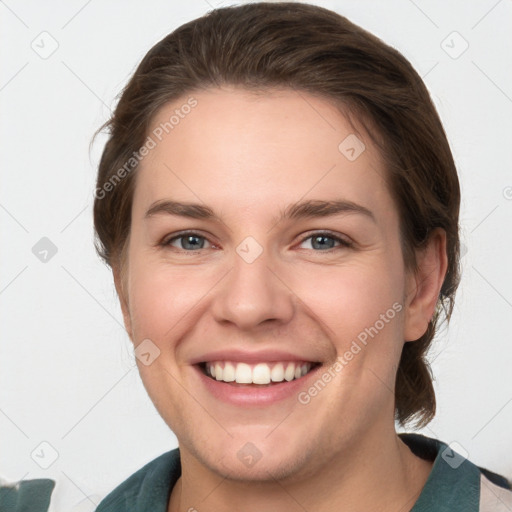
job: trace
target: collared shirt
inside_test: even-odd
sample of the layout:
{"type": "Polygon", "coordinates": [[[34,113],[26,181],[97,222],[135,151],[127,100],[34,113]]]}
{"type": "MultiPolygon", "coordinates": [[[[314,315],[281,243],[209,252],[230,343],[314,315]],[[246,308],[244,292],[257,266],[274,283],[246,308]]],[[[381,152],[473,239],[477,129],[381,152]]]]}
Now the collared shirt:
{"type": "MultiPolygon", "coordinates": [[[[400,433],[400,437],[416,456],[435,462],[419,497],[410,512],[512,512],[512,484],[504,477],[474,464],[450,446],[441,441],[418,434],[400,433]]],[[[166,512],[171,492],[181,474],[181,467],[179,447],[159,456],[141,468],[118,486],[104,498],[98,506],[95,512],[166,512]]],[[[55,481],[42,479],[22,483],[19,487],[18,496],[12,490],[6,491],[6,487],[0,488],[0,512],[19,512],[23,511],[40,512],[52,512],[52,506],[48,507],[51,493],[55,485],[55,481]]]]}
{"type": "MultiPolygon", "coordinates": [[[[512,488],[510,482],[501,476],[475,465],[441,441],[418,434],[398,434],[416,456],[435,461],[432,469],[420,495],[410,512],[512,512],[512,488]]],[[[175,449],[156,458],[126,480],[107,496],[99,505],[96,512],[166,512],[171,491],[181,474],[179,449],[175,449]]]]}

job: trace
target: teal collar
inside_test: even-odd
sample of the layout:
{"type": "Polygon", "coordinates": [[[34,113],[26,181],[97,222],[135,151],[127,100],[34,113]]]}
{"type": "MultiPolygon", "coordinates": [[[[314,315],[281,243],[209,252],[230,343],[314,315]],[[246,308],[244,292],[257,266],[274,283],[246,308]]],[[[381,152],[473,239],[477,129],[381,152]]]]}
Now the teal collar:
{"type": "MultiPolygon", "coordinates": [[[[419,434],[402,433],[398,435],[416,456],[435,461],[431,472],[418,499],[410,512],[478,512],[480,495],[480,469],[442,442],[419,434]]],[[[179,447],[163,454],[147,464],[122,483],[101,502],[95,512],[119,512],[123,511],[142,512],[149,510],[153,512],[166,512],[171,492],[181,473],[179,447]]]]}
{"type": "Polygon", "coordinates": [[[434,461],[432,469],[420,495],[410,512],[458,512],[478,512],[480,496],[480,469],[460,454],[441,441],[417,434],[399,434],[399,436],[417,456],[434,461]]]}

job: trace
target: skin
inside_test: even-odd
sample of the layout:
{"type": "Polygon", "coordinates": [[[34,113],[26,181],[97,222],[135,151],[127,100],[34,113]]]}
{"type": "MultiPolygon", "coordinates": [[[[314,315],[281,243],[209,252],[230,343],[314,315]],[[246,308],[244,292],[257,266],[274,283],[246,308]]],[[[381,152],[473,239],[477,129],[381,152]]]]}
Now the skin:
{"type": "MultiPolygon", "coordinates": [[[[417,253],[418,271],[412,274],[404,266],[399,237],[399,216],[384,178],[386,174],[377,147],[326,100],[286,89],[258,96],[241,88],[224,88],[195,92],[198,104],[143,160],[137,176],[126,265],[113,271],[127,330],[135,346],[149,338],[161,352],[149,366],[137,361],[142,381],[157,410],[178,438],[183,472],[172,492],[168,510],[255,511],[283,509],[290,511],[378,510],[383,511],[411,510],[433,465],[415,456],[396,434],[394,426],[394,387],[396,371],[403,344],[418,339],[426,330],[435,308],[447,266],[445,233],[436,229],[423,251],[417,253]],[[265,407],[238,407],[218,401],[205,389],[190,361],[208,351],[235,347],[249,351],[277,348],[299,354],[328,368],[349,349],[352,341],[397,302],[403,309],[305,406],[294,397],[265,407]],[[349,200],[370,210],[375,218],[353,212],[308,219],[275,220],[290,203],[308,200],[349,200]],[[152,204],[164,199],[208,205],[222,220],[192,219],[164,213],[144,216],[152,204]],[[355,132],[366,148],[355,161],[350,161],[337,149],[341,141],[355,132]],[[250,265],[235,250],[250,235],[264,250],[250,265]],[[249,441],[263,454],[252,468],[241,463],[236,453],[249,441]],[[349,247],[327,238],[327,250],[310,236],[328,231],[353,245],[349,247]],[[199,249],[192,251],[183,237],[161,246],[182,230],[193,230],[199,249]]],[[[153,128],[166,121],[187,98],[163,106],[151,124],[153,128]]]]}

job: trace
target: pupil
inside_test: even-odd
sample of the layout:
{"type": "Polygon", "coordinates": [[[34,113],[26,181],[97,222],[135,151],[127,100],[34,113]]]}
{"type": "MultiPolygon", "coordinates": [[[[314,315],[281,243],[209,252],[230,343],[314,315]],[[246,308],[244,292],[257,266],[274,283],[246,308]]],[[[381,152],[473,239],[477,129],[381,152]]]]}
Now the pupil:
{"type": "Polygon", "coordinates": [[[313,247],[315,247],[315,242],[319,241],[317,240],[322,240],[325,242],[325,240],[331,240],[331,243],[326,245],[325,243],[321,244],[319,247],[322,248],[332,248],[334,241],[332,238],[325,236],[321,235],[317,235],[319,236],[314,237],[313,242],[313,247]]]}
{"type": "Polygon", "coordinates": [[[191,235],[183,237],[185,241],[183,245],[185,249],[191,248],[192,249],[197,249],[199,244],[200,244],[202,249],[202,245],[201,243],[193,242],[199,240],[199,237],[191,235]],[[190,246],[186,248],[187,244],[190,244],[190,246]]]}

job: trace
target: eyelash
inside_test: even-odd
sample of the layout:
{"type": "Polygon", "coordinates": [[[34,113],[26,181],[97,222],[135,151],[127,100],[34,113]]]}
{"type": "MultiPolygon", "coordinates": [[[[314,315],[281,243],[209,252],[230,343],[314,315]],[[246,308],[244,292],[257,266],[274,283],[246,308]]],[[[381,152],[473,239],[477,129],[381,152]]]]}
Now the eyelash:
{"type": "MultiPolygon", "coordinates": [[[[299,245],[303,243],[307,240],[316,237],[324,236],[324,237],[333,239],[334,241],[339,243],[339,246],[323,250],[317,250],[311,249],[315,252],[324,253],[330,253],[338,249],[353,247],[353,243],[337,236],[327,231],[319,231],[308,235],[301,239],[299,245]]],[[[165,248],[169,248],[172,242],[188,236],[192,236],[208,240],[206,237],[192,231],[185,231],[187,232],[182,232],[168,239],[164,239],[159,245],[165,248]]],[[[188,250],[173,248],[182,253],[189,253],[194,254],[203,249],[188,250]]]]}

